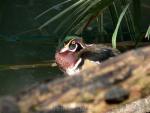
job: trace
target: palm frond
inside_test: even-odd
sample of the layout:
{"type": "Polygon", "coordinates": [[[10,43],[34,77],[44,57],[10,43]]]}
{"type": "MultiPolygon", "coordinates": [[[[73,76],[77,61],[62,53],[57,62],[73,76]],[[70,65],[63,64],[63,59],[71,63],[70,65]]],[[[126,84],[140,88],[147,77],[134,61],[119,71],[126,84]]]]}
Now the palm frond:
{"type": "MultiPolygon", "coordinates": [[[[136,42],[137,43],[139,41],[140,37],[141,30],[140,30],[141,2],[140,0],[131,0],[130,3],[127,3],[130,1],[128,0],[76,0],[78,1],[74,1],[74,3],[47,21],[39,27],[40,30],[55,21],[59,19],[61,19],[61,21],[59,21],[54,31],[56,33],[60,31],[64,34],[62,35],[69,34],[81,34],[93,20],[97,20],[98,24],[98,30],[101,34],[104,29],[105,31],[103,18],[109,15],[104,15],[104,11],[108,11],[106,10],[107,8],[110,12],[112,21],[113,21],[113,25],[117,27],[116,28],[113,34],[112,41],[113,48],[114,47],[116,47],[116,38],[119,31],[119,39],[120,37],[121,41],[124,41],[124,27],[126,31],[127,29],[127,36],[130,36],[131,40],[136,42]],[[124,24],[121,24],[123,18],[124,16],[124,24]],[[129,5],[127,4],[131,4],[129,8],[129,5]]],[[[48,10],[44,12],[37,16],[38,19],[40,17],[52,9],[48,9],[48,10]]],[[[67,0],[66,2],[62,2],[61,4],[64,4],[73,0],[67,0]]]]}
{"type": "MultiPolygon", "coordinates": [[[[72,11],[71,13],[72,13],[68,20],[73,18],[71,17],[74,17],[73,25],[75,24],[84,18],[84,16],[91,13],[94,14],[101,11],[114,1],[115,0],[78,0],[78,1],[74,3],[74,4],[67,8],[63,11],[58,14],[47,21],[42,25],[38,28],[41,29],[43,28],[52,22],[66,14],[67,12],[72,11]]],[[[67,22],[65,21],[64,20],[62,25],[61,23],[61,27],[63,25],[67,22]]]]}
{"type": "Polygon", "coordinates": [[[39,29],[41,29],[48,25],[49,24],[57,19],[62,16],[69,11],[76,7],[80,4],[83,4],[81,3],[85,1],[83,0],[79,0],[79,1],[75,3],[68,8],[58,14],[49,20],[39,27],[39,29]]]}
{"type": "Polygon", "coordinates": [[[116,48],[116,39],[119,27],[123,18],[123,17],[125,14],[130,4],[131,3],[128,3],[122,12],[118,20],[117,25],[113,34],[112,39],[112,44],[113,48],[116,48]]]}
{"type": "MultiPolygon", "coordinates": [[[[117,26],[118,17],[119,19],[119,14],[120,14],[122,10],[122,6],[120,2],[121,1],[116,1],[112,3],[113,4],[108,7],[109,9],[109,10],[112,20],[114,28],[115,28],[116,24],[117,26]]],[[[118,32],[119,32],[119,36],[123,42],[123,35],[122,28],[121,27],[123,26],[121,26],[118,32]]]]}
{"type": "Polygon", "coordinates": [[[65,1],[53,6],[40,14],[33,19],[38,19],[44,15],[45,14],[49,12],[53,9],[57,7],[61,6],[71,1],[72,0],[67,0],[65,1]]]}
{"type": "Polygon", "coordinates": [[[145,36],[146,39],[147,37],[149,41],[150,37],[150,26],[149,26],[145,36]]]}
{"type": "Polygon", "coordinates": [[[140,37],[141,33],[141,28],[140,30],[141,26],[140,28],[141,16],[141,0],[132,0],[132,1],[134,5],[133,6],[133,11],[132,9],[133,13],[132,11],[133,15],[133,18],[135,30],[136,44],[136,46],[141,39],[141,35],[140,37]]]}
{"type": "Polygon", "coordinates": [[[68,16],[63,20],[62,21],[56,29],[55,32],[58,32],[62,27],[66,25],[66,23],[70,22],[70,23],[74,21],[73,18],[79,15],[80,15],[80,12],[81,14],[83,10],[89,5],[89,1],[87,0],[88,1],[84,2],[80,5],[79,5],[77,9],[76,9],[68,16]]]}

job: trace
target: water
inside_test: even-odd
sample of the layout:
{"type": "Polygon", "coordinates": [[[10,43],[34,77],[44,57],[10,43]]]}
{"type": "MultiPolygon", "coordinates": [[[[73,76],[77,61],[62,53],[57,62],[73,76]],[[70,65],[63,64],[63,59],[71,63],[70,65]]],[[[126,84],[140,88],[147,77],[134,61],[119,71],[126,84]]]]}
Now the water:
{"type": "Polygon", "coordinates": [[[42,81],[47,79],[51,79],[52,80],[58,77],[61,77],[58,75],[62,75],[62,74],[58,69],[57,67],[53,67],[49,64],[54,61],[50,61],[55,59],[54,58],[55,48],[57,44],[52,44],[44,43],[47,41],[41,42],[43,41],[33,42],[28,42],[4,41],[0,41],[0,96],[5,95],[15,94],[21,91],[22,90],[42,81]]]}

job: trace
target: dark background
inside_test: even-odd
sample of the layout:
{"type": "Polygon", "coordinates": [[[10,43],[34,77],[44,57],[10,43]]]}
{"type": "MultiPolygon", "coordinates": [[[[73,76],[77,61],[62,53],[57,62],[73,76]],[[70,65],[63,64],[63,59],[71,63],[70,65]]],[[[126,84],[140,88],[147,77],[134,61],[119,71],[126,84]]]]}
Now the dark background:
{"type": "MultiPolygon", "coordinates": [[[[58,13],[71,4],[77,0],[70,2],[65,5],[59,7],[55,7],[48,13],[41,18],[37,20],[34,18],[44,11],[55,5],[64,1],[65,0],[0,0],[0,95],[10,94],[14,94],[19,91],[43,80],[56,78],[58,74],[62,73],[55,67],[49,67],[51,66],[43,67],[38,67],[26,69],[25,68],[11,69],[10,66],[22,66],[30,64],[30,65],[39,64],[45,64],[50,63],[51,60],[54,60],[54,56],[58,43],[60,37],[64,34],[60,30],[57,34],[53,32],[56,27],[59,26],[60,19],[54,22],[47,27],[41,30],[38,30],[38,27],[44,23],[47,20],[51,18],[58,13]]],[[[142,23],[141,27],[143,32],[147,29],[150,23],[150,0],[142,0],[142,23]]],[[[89,42],[96,40],[100,35],[96,30],[96,26],[92,25],[86,30],[83,34],[89,42]]],[[[110,39],[114,28],[113,28],[111,20],[109,17],[105,17],[105,25],[106,29],[110,30],[110,34],[109,41],[110,39]]],[[[97,43],[102,42],[99,39],[97,43]]],[[[61,18],[64,19],[66,18],[61,18]]]]}

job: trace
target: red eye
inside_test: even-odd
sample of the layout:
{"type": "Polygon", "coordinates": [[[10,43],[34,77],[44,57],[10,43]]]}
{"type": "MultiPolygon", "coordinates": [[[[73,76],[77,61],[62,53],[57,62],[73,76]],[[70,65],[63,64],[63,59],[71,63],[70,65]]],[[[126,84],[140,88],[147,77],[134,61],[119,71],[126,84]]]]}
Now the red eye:
{"type": "Polygon", "coordinates": [[[76,42],[74,41],[72,41],[72,44],[76,44],[76,42]]]}

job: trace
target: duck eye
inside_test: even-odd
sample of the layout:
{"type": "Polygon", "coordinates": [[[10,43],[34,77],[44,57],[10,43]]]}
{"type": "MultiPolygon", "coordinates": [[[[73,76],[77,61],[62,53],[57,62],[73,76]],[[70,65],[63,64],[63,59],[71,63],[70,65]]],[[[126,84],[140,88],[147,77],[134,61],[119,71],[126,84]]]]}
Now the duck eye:
{"type": "Polygon", "coordinates": [[[70,42],[73,44],[75,44],[75,41],[70,42]]]}
{"type": "Polygon", "coordinates": [[[70,44],[69,47],[70,50],[74,50],[76,48],[76,44],[70,44]]]}

